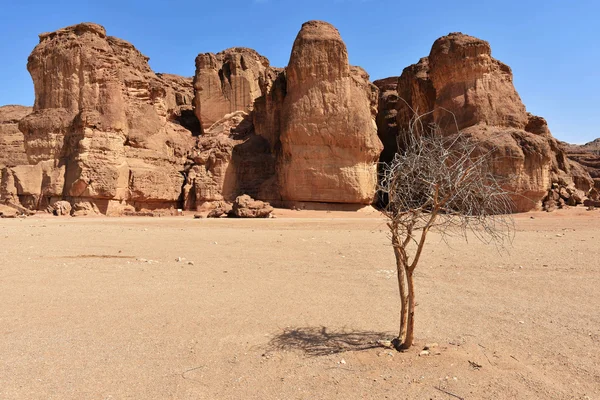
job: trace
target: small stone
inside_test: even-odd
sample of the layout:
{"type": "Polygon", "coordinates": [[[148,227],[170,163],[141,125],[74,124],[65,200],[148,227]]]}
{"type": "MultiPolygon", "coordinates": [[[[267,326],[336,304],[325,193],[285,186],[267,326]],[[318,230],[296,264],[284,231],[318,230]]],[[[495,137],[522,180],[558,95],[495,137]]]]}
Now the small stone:
{"type": "Polygon", "coordinates": [[[194,265],[194,262],[192,261],[188,261],[188,263],[186,264],[190,265],[194,265]]]}
{"type": "Polygon", "coordinates": [[[377,340],[377,342],[376,343],[381,346],[387,348],[393,348],[393,345],[391,341],[389,340],[377,340]]]}
{"type": "Polygon", "coordinates": [[[424,350],[420,352],[419,355],[420,356],[426,356],[430,355],[430,352],[428,350],[424,350]]]}
{"type": "Polygon", "coordinates": [[[344,364],[345,366],[346,362],[345,359],[342,359],[340,362],[340,364],[344,364]]]}
{"type": "Polygon", "coordinates": [[[194,219],[200,219],[204,218],[204,215],[200,214],[194,214],[194,219]]]}
{"type": "Polygon", "coordinates": [[[423,350],[430,350],[439,346],[438,343],[434,342],[433,343],[429,343],[424,346],[423,350]]]}

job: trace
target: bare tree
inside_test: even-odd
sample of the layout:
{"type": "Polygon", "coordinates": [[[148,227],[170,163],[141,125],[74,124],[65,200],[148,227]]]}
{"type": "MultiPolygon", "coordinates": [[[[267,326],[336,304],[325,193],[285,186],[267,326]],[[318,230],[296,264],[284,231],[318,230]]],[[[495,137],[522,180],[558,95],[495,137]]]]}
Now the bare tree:
{"type": "Polygon", "coordinates": [[[386,201],[383,212],[387,218],[396,262],[398,283],[401,303],[399,336],[392,342],[398,351],[412,347],[414,336],[415,289],[413,277],[415,269],[419,263],[428,234],[432,230],[438,231],[444,240],[450,235],[459,234],[466,239],[469,231],[485,243],[494,243],[502,247],[512,239],[513,223],[511,214],[513,208],[512,201],[490,169],[491,151],[485,151],[466,135],[460,133],[449,136],[442,135],[435,127],[425,131],[419,123],[419,118],[415,118],[408,132],[399,139],[399,149],[391,163],[385,164],[379,189],[386,201]]]}

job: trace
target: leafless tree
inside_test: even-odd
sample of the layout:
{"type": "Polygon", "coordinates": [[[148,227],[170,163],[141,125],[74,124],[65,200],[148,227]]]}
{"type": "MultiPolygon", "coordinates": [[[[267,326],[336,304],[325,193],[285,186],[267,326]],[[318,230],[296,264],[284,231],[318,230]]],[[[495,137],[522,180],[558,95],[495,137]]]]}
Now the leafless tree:
{"type": "Polygon", "coordinates": [[[420,259],[429,232],[436,229],[445,240],[448,235],[458,234],[466,239],[469,231],[484,242],[497,244],[501,249],[512,240],[513,222],[511,215],[513,205],[508,193],[490,170],[492,152],[484,150],[466,135],[460,133],[446,136],[433,126],[425,130],[419,123],[420,118],[414,118],[408,131],[399,140],[399,149],[393,160],[384,166],[379,190],[387,201],[382,213],[387,217],[396,261],[398,283],[401,303],[399,336],[392,342],[398,351],[412,347],[414,335],[415,290],[413,276],[420,259]]]}

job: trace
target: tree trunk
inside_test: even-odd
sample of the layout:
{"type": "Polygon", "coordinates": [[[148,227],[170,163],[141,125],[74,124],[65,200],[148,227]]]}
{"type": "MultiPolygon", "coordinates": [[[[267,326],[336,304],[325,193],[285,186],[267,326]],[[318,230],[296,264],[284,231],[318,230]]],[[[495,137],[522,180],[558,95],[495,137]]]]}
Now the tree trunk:
{"type": "Polygon", "coordinates": [[[413,344],[414,338],[414,323],[415,301],[414,289],[413,278],[413,274],[411,271],[407,271],[406,274],[408,290],[408,306],[407,325],[406,336],[401,348],[406,349],[410,348],[413,344]]]}
{"type": "Polygon", "coordinates": [[[396,259],[397,275],[399,294],[401,303],[400,312],[400,325],[398,338],[397,338],[392,342],[397,350],[401,349],[406,337],[408,324],[409,298],[407,288],[406,277],[407,273],[406,268],[406,263],[401,253],[397,247],[394,248],[396,259]]]}

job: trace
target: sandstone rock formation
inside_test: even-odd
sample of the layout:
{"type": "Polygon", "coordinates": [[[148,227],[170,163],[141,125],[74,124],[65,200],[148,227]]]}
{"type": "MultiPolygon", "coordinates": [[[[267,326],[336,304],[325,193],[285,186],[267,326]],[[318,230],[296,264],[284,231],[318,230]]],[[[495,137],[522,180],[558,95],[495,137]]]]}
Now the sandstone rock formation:
{"type": "Polygon", "coordinates": [[[599,138],[583,145],[575,145],[562,142],[561,145],[565,151],[568,158],[583,166],[583,168],[593,179],[596,190],[600,190],[600,138],[599,138]]]}
{"type": "Polygon", "coordinates": [[[148,65],[148,59],[128,42],[107,35],[104,28],[95,24],[84,23],[40,35],[40,42],[30,55],[27,67],[34,81],[35,101],[32,113],[19,122],[19,127],[24,135],[24,145],[28,160],[27,164],[12,168],[11,173],[15,182],[13,190],[25,206],[39,209],[62,198],[88,205],[73,210],[98,210],[105,214],[119,214],[128,203],[138,208],[177,208],[184,179],[183,173],[188,153],[194,145],[192,133],[188,128],[194,124],[189,117],[192,105],[193,91],[191,79],[168,75],[155,74],[148,65]]]}
{"type": "Polygon", "coordinates": [[[199,54],[196,59],[196,73],[194,79],[195,96],[194,100],[196,116],[201,123],[203,128],[207,129],[226,115],[238,111],[251,112],[255,99],[261,95],[261,89],[259,85],[259,78],[269,66],[269,61],[252,49],[244,48],[231,48],[216,54],[209,53],[199,54]]]}
{"type": "Polygon", "coordinates": [[[216,54],[198,54],[194,79],[152,72],[147,58],[128,42],[107,35],[102,26],[86,22],[42,35],[27,64],[36,88],[34,109],[14,106],[0,107],[0,199],[32,209],[43,209],[63,199],[72,203],[72,215],[140,213],[181,208],[205,211],[225,209],[242,194],[278,205],[309,203],[364,205],[373,202],[377,178],[377,161],[390,161],[405,139],[403,135],[411,124],[424,129],[434,122],[444,134],[453,135],[459,130],[477,139],[483,151],[493,151],[495,173],[506,179],[506,187],[515,193],[516,212],[539,208],[543,201],[549,207],[576,202],[592,187],[589,173],[596,174],[595,161],[570,148],[571,161],[550,132],[544,119],[527,113],[514,87],[510,68],[492,57],[489,43],[457,32],[436,40],[428,57],[405,69],[400,77],[384,79],[371,84],[366,71],[349,65],[346,47],[335,27],[322,21],[305,22],[295,41],[287,68],[273,68],[265,57],[248,48],[232,48],[216,54]]]}
{"type": "MultiPolygon", "coordinates": [[[[429,56],[404,70],[397,83],[396,118],[399,138],[415,121],[415,116],[422,116],[415,125],[415,129],[425,129],[433,122],[443,134],[451,135],[460,131],[475,138],[481,145],[482,151],[492,151],[494,172],[505,180],[507,189],[514,192],[515,211],[526,211],[538,208],[553,183],[585,191],[589,189],[590,181],[577,165],[570,163],[556,141],[551,135],[545,119],[527,113],[513,85],[511,68],[491,57],[491,48],[485,41],[459,33],[452,33],[435,41],[429,56]]],[[[396,95],[388,91],[387,98],[380,97],[380,109],[390,108],[389,99],[396,95]]],[[[390,136],[389,124],[379,120],[379,131],[390,136]]],[[[383,138],[384,143],[392,143],[391,138],[383,138]]]]}
{"type": "Polygon", "coordinates": [[[268,218],[274,210],[269,203],[253,199],[247,195],[243,195],[238,197],[237,197],[233,204],[231,213],[233,217],[244,218],[268,218]]]}
{"type": "Polygon", "coordinates": [[[23,164],[27,164],[27,156],[25,151],[23,135],[18,128],[19,121],[32,112],[31,107],[12,105],[0,107],[0,170],[6,166],[14,166],[23,164]]]}
{"type": "Polygon", "coordinates": [[[27,164],[28,160],[24,145],[24,137],[18,128],[19,121],[29,114],[33,110],[29,107],[11,105],[0,107],[0,203],[9,202],[13,204],[18,204],[19,202],[16,192],[16,185],[21,182],[16,182],[11,168],[21,165],[27,164]]]}
{"type": "Polygon", "coordinates": [[[275,158],[271,152],[268,142],[262,137],[255,134],[251,118],[248,114],[242,111],[238,111],[227,115],[207,129],[199,139],[191,157],[194,163],[188,172],[184,191],[185,205],[187,209],[193,209],[202,210],[217,207],[223,201],[232,201],[238,196],[245,193],[265,199],[276,198],[277,194],[273,192],[269,192],[270,188],[268,183],[275,173],[275,158]]]}
{"type": "Polygon", "coordinates": [[[281,142],[281,155],[278,167],[278,177],[283,200],[294,201],[370,204],[373,200],[376,184],[376,165],[382,146],[378,138],[374,115],[376,109],[377,89],[368,81],[368,76],[362,69],[349,66],[346,47],[337,30],[327,22],[311,21],[304,24],[295,41],[287,71],[287,92],[282,109],[281,142]]]}
{"type": "Polygon", "coordinates": [[[294,45],[289,65],[285,70],[271,67],[267,59],[250,49],[232,48],[218,54],[201,54],[197,57],[194,84],[196,91],[194,101],[196,113],[201,122],[204,133],[199,139],[197,151],[193,157],[194,163],[188,174],[184,191],[187,207],[209,208],[214,201],[232,201],[241,193],[282,205],[304,202],[371,204],[376,186],[376,162],[382,147],[377,137],[375,119],[377,104],[377,89],[369,81],[367,75],[362,69],[348,65],[347,50],[337,30],[326,22],[312,21],[303,25],[294,45]]]}

